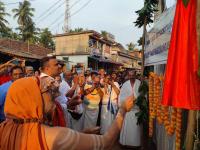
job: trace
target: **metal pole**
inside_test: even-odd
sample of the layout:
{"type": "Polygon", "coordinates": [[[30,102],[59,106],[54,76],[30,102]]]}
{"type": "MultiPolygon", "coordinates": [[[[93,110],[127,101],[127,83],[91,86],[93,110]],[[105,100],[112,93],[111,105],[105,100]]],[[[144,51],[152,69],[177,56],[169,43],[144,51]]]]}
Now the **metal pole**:
{"type": "Polygon", "coordinates": [[[65,12],[64,25],[64,32],[67,32],[65,33],[69,32],[69,25],[70,11],[69,4],[69,0],[66,0],[66,5],[65,12]]]}

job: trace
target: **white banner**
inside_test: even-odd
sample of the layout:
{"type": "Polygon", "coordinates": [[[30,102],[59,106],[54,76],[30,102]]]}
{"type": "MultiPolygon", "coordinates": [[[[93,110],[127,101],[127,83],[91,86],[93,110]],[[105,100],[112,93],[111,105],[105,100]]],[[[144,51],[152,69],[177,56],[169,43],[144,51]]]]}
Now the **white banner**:
{"type": "Polygon", "coordinates": [[[173,22],[175,11],[175,6],[171,8],[170,8],[163,13],[160,17],[155,23],[153,28],[148,32],[146,36],[145,47],[145,54],[144,52],[145,58],[145,66],[155,65],[160,64],[166,64],[166,63],[168,52],[169,45],[170,41],[171,33],[173,22]]]}

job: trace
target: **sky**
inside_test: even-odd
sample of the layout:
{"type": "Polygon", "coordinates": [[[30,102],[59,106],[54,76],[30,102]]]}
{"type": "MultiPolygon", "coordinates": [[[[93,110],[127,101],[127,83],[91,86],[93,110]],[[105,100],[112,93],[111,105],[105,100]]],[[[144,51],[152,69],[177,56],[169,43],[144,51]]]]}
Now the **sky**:
{"type": "MultiPolygon", "coordinates": [[[[143,5],[143,0],[70,0],[70,12],[71,16],[69,21],[70,27],[73,29],[79,27],[86,29],[93,30],[100,32],[104,30],[114,35],[117,42],[122,43],[125,47],[128,43],[132,42],[137,44],[138,39],[142,36],[142,29],[135,27],[133,22],[136,21],[137,16],[135,11],[141,9],[143,5]]],[[[62,33],[63,31],[64,20],[65,4],[65,0],[31,0],[32,7],[35,8],[34,17],[34,21],[37,27],[42,28],[48,27],[52,32],[53,34],[62,33]],[[47,11],[51,6],[51,8],[47,13],[47,11]]],[[[7,18],[10,24],[10,27],[14,29],[17,25],[16,19],[13,19],[13,14],[11,10],[18,7],[18,4],[9,4],[12,3],[19,2],[24,0],[0,0],[6,4],[6,10],[12,15],[7,18]]],[[[169,0],[167,1],[173,1],[169,0]]]]}

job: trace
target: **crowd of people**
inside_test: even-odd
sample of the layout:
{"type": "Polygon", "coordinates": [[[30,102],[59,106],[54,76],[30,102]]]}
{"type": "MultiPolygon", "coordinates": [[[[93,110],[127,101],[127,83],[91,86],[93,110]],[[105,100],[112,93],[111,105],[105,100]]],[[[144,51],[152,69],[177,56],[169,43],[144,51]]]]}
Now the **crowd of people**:
{"type": "MultiPolygon", "coordinates": [[[[119,143],[124,146],[141,147],[141,126],[137,124],[137,119],[135,115],[139,111],[139,107],[133,104],[138,96],[138,89],[141,81],[137,78],[135,69],[131,69],[126,72],[118,72],[106,73],[104,69],[100,69],[96,71],[85,70],[85,71],[67,70],[65,65],[58,62],[55,57],[46,57],[42,59],[40,69],[35,71],[32,66],[11,65],[9,72],[9,77],[2,75],[0,89],[0,149],[29,149],[83,149],[87,150],[94,149],[107,149],[111,148],[115,141],[119,139],[119,143]],[[33,143],[31,137],[35,139],[33,143]]],[[[0,69],[6,66],[10,66],[12,61],[0,66],[0,69]]]]}

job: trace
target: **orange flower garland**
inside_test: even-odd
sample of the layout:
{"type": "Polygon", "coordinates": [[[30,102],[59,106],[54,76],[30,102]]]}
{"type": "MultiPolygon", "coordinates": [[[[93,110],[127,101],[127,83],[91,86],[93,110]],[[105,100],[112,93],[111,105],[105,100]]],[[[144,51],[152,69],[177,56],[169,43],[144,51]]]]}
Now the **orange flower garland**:
{"type": "Polygon", "coordinates": [[[156,118],[159,124],[164,124],[165,129],[167,134],[171,136],[175,133],[174,132],[176,133],[176,150],[180,150],[180,145],[181,139],[180,141],[181,131],[181,109],[177,109],[172,107],[164,106],[161,105],[161,100],[162,90],[161,89],[163,80],[163,76],[159,76],[154,73],[150,73],[149,80],[149,137],[152,137],[153,133],[153,122],[154,118],[156,118]]]}
{"type": "Polygon", "coordinates": [[[153,94],[154,94],[153,90],[154,84],[153,77],[153,73],[150,73],[149,82],[149,137],[152,137],[153,133],[153,110],[154,112],[153,107],[153,96],[154,98],[153,94]]]}
{"type": "Polygon", "coordinates": [[[181,150],[180,143],[181,145],[181,131],[182,117],[182,110],[181,109],[177,109],[176,124],[176,150],[181,150]]]}
{"type": "Polygon", "coordinates": [[[154,106],[153,104],[154,112],[154,116],[155,118],[158,114],[158,109],[160,101],[159,96],[160,98],[159,94],[160,96],[160,89],[159,78],[156,74],[155,76],[154,85],[154,104],[153,102],[154,106]]]}
{"type": "Polygon", "coordinates": [[[168,129],[166,130],[168,135],[172,136],[174,134],[176,125],[176,119],[177,113],[176,108],[173,108],[171,114],[171,119],[168,129]]]}
{"type": "Polygon", "coordinates": [[[156,95],[157,95],[156,99],[157,105],[156,109],[157,115],[156,113],[158,123],[161,124],[163,123],[162,114],[162,107],[160,102],[161,100],[161,82],[160,77],[157,77],[156,80],[156,95]]]}

